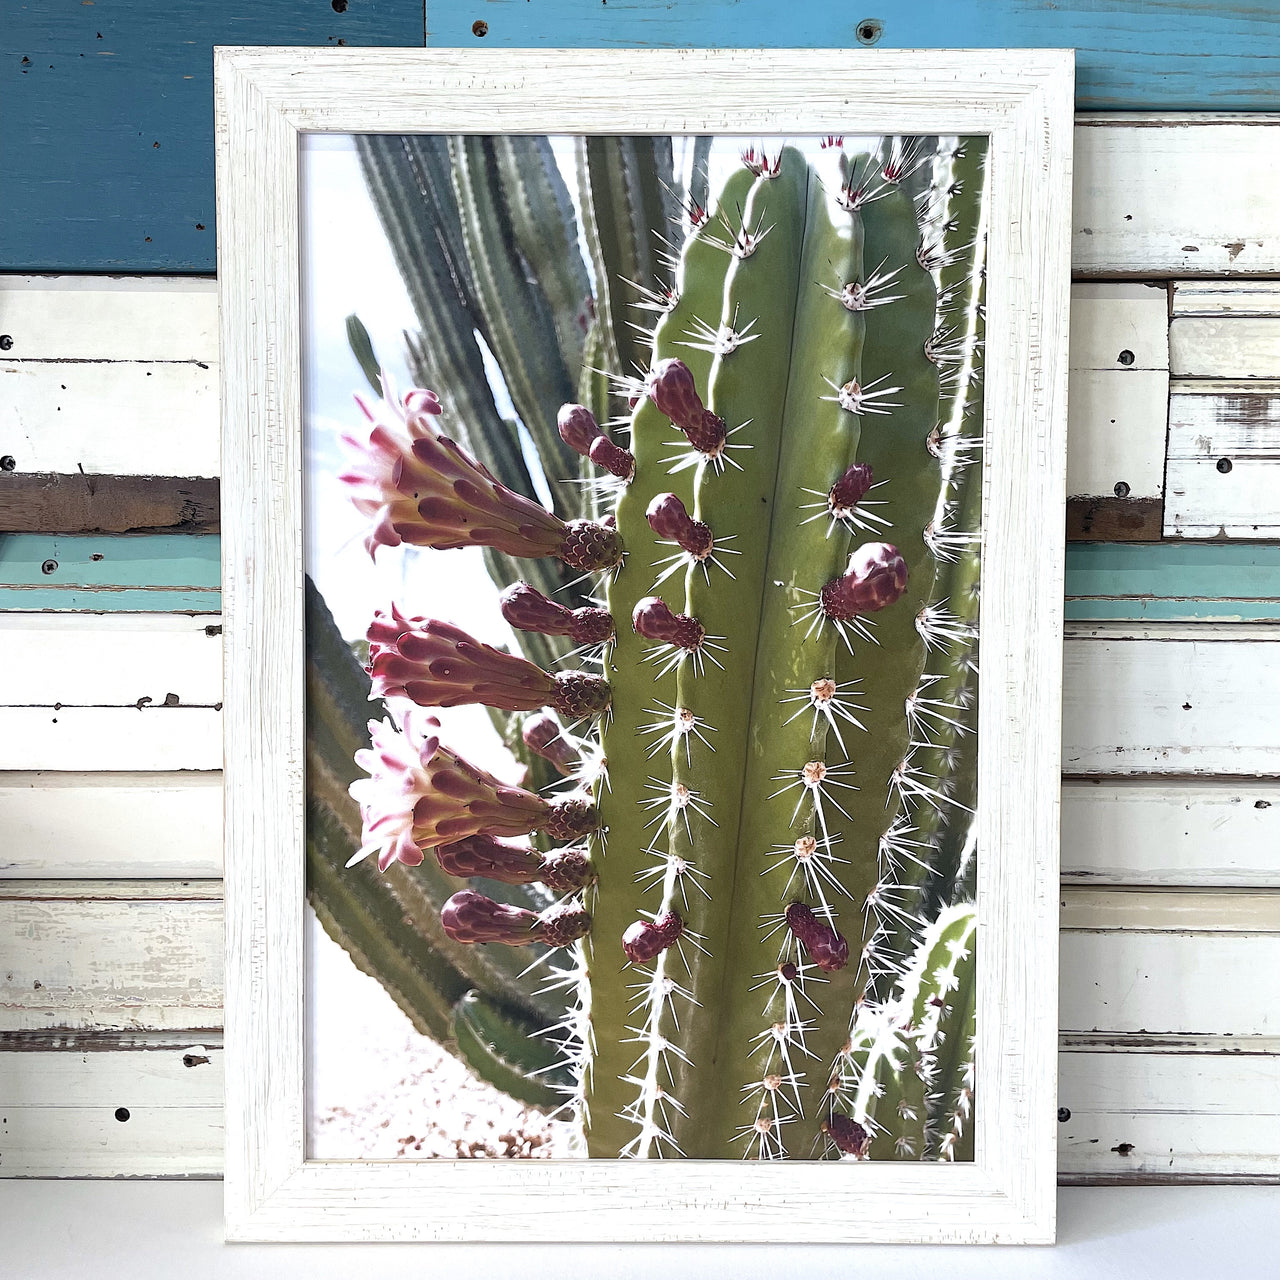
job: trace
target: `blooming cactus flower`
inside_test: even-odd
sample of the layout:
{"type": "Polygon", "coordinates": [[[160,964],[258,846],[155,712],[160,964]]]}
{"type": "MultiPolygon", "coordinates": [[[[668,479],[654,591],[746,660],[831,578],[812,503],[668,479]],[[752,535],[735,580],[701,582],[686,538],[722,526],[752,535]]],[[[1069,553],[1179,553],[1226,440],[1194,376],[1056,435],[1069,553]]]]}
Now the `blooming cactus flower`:
{"type": "Polygon", "coordinates": [[[350,790],[361,808],[364,827],[362,844],[348,866],[377,851],[379,869],[385,871],[395,860],[414,867],[422,862],[424,849],[460,841],[472,835],[517,836],[541,829],[557,840],[582,836],[598,827],[598,811],[589,798],[575,795],[552,801],[501,780],[469,763],[439,741],[439,722],[433,716],[420,721],[412,710],[405,714],[403,732],[387,721],[369,723],[373,746],[355,754],[356,763],[371,775],[352,784],[350,790]]]}
{"type": "Polygon", "coordinates": [[[535,502],[508,489],[454,441],[437,431],[432,420],[441,414],[441,402],[432,391],[412,390],[398,401],[385,379],[386,397],[372,405],[357,396],[357,402],[371,426],[366,437],[342,437],[352,456],[349,468],[341,477],[357,510],[373,523],[364,543],[372,556],[379,546],[418,545],[444,550],[473,545],[491,546],[515,557],[557,556],[572,567],[585,570],[608,569],[619,562],[623,550],[616,529],[589,521],[564,522],[535,502]]]}
{"type": "Polygon", "coordinates": [[[536,710],[549,706],[573,719],[601,713],[609,706],[609,683],[601,677],[574,671],[551,675],[527,660],[484,644],[454,625],[435,619],[407,617],[393,605],[389,613],[379,611],[368,629],[369,669],[372,679],[371,696],[379,698],[405,697],[422,707],[449,707],[476,703],[504,710],[536,710]]]}

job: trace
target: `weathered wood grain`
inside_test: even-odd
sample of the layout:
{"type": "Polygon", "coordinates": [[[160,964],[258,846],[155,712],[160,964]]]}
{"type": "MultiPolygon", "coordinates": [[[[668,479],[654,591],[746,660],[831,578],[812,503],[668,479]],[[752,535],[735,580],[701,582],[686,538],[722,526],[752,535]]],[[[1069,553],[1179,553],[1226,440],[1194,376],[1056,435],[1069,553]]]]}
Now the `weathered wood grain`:
{"type": "Polygon", "coordinates": [[[1243,1037],[1280,1035],[1280,895],[1274,892],[1222,891],[1214,892],[1063,889],[1062,901],[1061,969],[1059,1023],[1063,1033],[1134,1033],[1243,1037]]]}
{"type": "Polygon", "coordinates": [[[217,877],[222,873],[222,797],[220,773],[25,772],[0,773],[0,830],[6,834],[0,850],[0,878],[123,879],[217,877]]]}
{"type": "Polygon", "coordinates": [[[1107,1052],[1103,1047],[1063,1049],[1059,1057],[1059,1105],[1066,1110],[1058,1127],[1059,1174],[1132,1179],[1178,1177],[1188,1178],[1280,1176],[1280,1058],[1271,1044],[1269,1053],[1254,1053],[1243,1047],[1234,1052],[1222,1041],[1206,1040],[1195,1046],[1184,1042],[1172,1052],[1107,1052]]]}
{"type": "Polygon", "coordinates": [[[1133,775],[1137,774],[1270,776],[1280,773],[1280,631],[1266,626],[1073,624],[1068,626],[1064,657],[1064,772],[1069,775],[1133,775]]]}
{"type": "Polygon", "coordinates": [[[1066,780],[1062,796],[1062,872],[1064,883],[1201,887],[1280,887],[1280,781],[1240,782],[1230,780],[1195,782],[1140,778],[1129,780],[1066,780]]]}
{"type": "Polygon", "coordinates": [[[215,479],[162,477],[37,474],[0,471],[0,534],[39,532],[68,533],[129,533],[167,531],[191,533],[216,533],[220,526],[219,482],[215,479]]]}
{"type": "Polygon", "coordinates": [[[1280,537],[1280,506],[1276,499],[1280,474],[1280,382],[1177,381],[1171,385],[1167,465],[1167,493],[1164,530],[1166,538],[1273,539],[1280,537]]]}
{"type": "Polygon", "coordinates": [[[1136,284],[1073,285],[1070,364],[1067,537],[1080,540],[1155,541],[1160,537],[1164,475],[1163,461],[1168,383],[1168,300],[1165,288],[1136,284]]]}
{"type": "Polygon", "coordinates": [[[24,1177],[220,1177],[222,1164],[223,1104],[221,1035],[216,1033],[197,1044],[169,1036],[64,1036],[59,1048],[42,1046],[39,1038],[0,1034],[0,1177],[24,1177]]]}
{"type": "Polygon", "coordinates": [[[1189,115],[1101,116],[1077,119],[1074,179],[1072,259],[1075,273],[1092,277],[1137,276],[1160,279],[1239,273],[1274,273],[1280,271],[1280,194],[1271,178],[1280,160],[1280,124],[1274,116],[1217,117],[1189,115]]]}
{"type": "MultiPolygon", "coordinates": [[[[9,947],[0,972],[0,1031],[53,1029],[185,1030],[222,1026],[223,964],[222,903],[217,898],[163,897],[100,900],[89,896],[67,898],[65,889],[59,896],[0,897],[0,935],[18,944],[9,947]]],[[[96,892],[91,884],[82,893],[96,892]]],[[[26,892],[40,893],[38,885],[26,892]]]]}

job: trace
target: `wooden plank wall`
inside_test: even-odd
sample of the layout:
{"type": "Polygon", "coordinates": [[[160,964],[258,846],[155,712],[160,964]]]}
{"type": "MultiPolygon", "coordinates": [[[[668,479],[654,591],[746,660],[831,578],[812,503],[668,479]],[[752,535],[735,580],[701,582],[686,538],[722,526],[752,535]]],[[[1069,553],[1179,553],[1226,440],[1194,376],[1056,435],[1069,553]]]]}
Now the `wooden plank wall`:
{"type": "MultiPolygon", "coordinates": [[[[1071,408],[1063,810],[1060,1171],[1065,1179],[1280,1178],[1280,546],[1276,546],[1280,447],[1280,286],[1241,274],[1280,271],[1280,192],[1269,179],[1280,152],[1280,121],[1083,118],[1077,132],[1071,408]],[[1227,154],[1233,181],[1206,184],[1205,175],[1227,154]]],[[[0,823],[0,1172],[16,1175],[217,1175],[220,1164],[220,737],[214,290],[209,280],[0,276],[0,541],[0,823]]]]}

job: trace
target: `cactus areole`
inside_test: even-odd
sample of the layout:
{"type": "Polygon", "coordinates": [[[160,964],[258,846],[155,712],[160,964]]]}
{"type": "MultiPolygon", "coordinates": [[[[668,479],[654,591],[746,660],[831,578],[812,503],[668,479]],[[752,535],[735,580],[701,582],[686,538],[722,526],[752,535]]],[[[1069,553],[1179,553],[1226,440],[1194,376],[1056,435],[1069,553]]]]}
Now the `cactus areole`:
{"type": "Polygon", "coordinates": [[[562,947],[577,990],[566,1021],[577,1111],[591,1156],[716,1158],[946,1158],[964,1144],[972,1098],[972,908],[963,908],[936,927],[919,914],[926,886],[905,893],[908,860],[923,866],[944,843],[945,785],[919,761],[942,767],[964,731],[960,705],[933,696],[934,684],[971,668],[972,612],[943,594],[965,534],[938,532],[959,507],[965,383],[977,359],[979,163],[961,186],[962,150],[938,148],[931,186],[911,185],[920,157],[893,139],[876,154],[848,155],[835,137],[812,162],[794,147],[750,152],[682,243],[674,290],[665,294],[626,432],[604,430],[583,404],[564,404],[554,426],[561,441],[597,468],[610,507],[599,519],[567,521],[502,485],[452,438],[440,397],[422,390],[366,408],[370,430],[349,440],[351,497],[370,522],[368,547],[487,545],[512,557],[554,557],[594,578],[590,606],[556,602],[524,581],[509,584],[498,607],[516,631],[571,638],[586,669],[551,671],[477,640],[451,624],[387,609],[369,627],[369,673],[399,724],[379,723],[358,784],[368,854],[417,866],[430,854],[448,875],[548,888],[543,910],[510,905],[463,886],[442,908],[447,937],[473,946],[562,947]],[[556,768],[556,789],[545,796],[504,782],[463,760],[418,711],[466,703],[524,713],[523,744],[556,768]],[[936,243],[968,218],[968,244],[936,243]]]}

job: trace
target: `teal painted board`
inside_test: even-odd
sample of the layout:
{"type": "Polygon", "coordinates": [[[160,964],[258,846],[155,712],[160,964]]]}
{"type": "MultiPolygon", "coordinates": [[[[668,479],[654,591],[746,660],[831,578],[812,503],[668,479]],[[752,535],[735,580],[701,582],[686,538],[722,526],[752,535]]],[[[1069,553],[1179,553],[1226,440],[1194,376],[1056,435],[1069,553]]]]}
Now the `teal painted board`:
{"type": "Polygon", "coordinates": [[[213,271],[215,266],[212,50],[215,44],[332,45],[422,45],[424,0],[34,0],[0,0],[0,100],[4,108],[0,135],[0,190],[4,192],[0,234],[0,271],[213,271]]]}
{"type": "Polygon", "coordinates": [[[0,610],[217,612],[221,609],[219,539],[216,535],[75,535],[19,534],[0,536],[0,610]]]}
{"type": "MultiPolygon", "coordinates": [[[[190,0],[99,0],[95,3],[0,0],[4,120],[0,136],[0,187],[5,193],[5,215],[0,224],[0,271],[214,271],[211,49],[215,43],[318,45],[420,45],[424,40],[423,0],[267,0],[194,3],[190,0]]],[[[625,0],[428,0],[426,39],[438,46],[642,46],[855,47],[868,20],[881,25],[876,47],[1075,47],[1078,51],[1077,104],[1082,110],[1280,110],[1280,5],[1154,0],[902,0],[892,7],[854,7],[839,0],[625,0]]]]}
{"type": "Polygon", "coordinates": [[[1274,110],[1280,107],[1280,7],[1272,0],[1257,3],[1175,0],[904,0],[896,4],[763,0],[630,0],[624,4],[584,3],[580,0],[483,0],[479,3],[438,0],[428,6],[428,45],[462,46],[477,39],[471,27],[478,18],[488,24],[484,40],[518,47],[566,45],[576,47],[632,45],[671,46],[853,47],[869,42],[880,48],[933,48],[1068,47],[1077,49],[1077,107],[1082,110],[1274,110]]]}
{"type": "Polygon", "coordinates": [[[1248,622],[1280,622],[1280,545],[1197,543],[1113,544],[1078,544],[1068,547],[1066,575],[1066,619],[1082,621],[1129,620],[1155,622],[1185,621],[1248,622]]]}
{"type": "MultiPolygon", "coordinates": [[[[219,538],[215,535],[23,535],[0,536],[0,609],[213,612],[220,610],[219,538]]],[[[1074,544],[1067,548],[1066,617],[1076,621],[1237,621],[1280,622],[1280,545],[1167,544],[1074,544]]]]}

